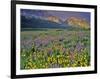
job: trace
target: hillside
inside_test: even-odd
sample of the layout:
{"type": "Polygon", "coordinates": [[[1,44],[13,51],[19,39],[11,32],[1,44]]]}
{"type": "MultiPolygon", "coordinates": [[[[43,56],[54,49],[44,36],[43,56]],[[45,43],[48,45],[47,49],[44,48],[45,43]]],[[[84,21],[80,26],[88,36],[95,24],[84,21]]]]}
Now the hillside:
{"type": "Polygon", "coordinates": [[[82,18],[75,17],[71,17],[67,19],[66,18],[65,23],[71,26],[83,28],[87,29],[90,28],[90,25],[88,21],[82,18]]]}

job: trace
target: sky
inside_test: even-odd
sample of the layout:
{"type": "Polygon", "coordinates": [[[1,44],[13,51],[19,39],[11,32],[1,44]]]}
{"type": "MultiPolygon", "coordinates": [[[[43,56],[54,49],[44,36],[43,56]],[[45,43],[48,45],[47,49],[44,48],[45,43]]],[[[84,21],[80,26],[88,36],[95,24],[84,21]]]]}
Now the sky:
{"type": "Polygon", "coordinates": [[[68,11],[60,11],[46,10],[40,10],[26,9],[21,9],[21,15],[30,16],[45,17],[43,18],[50,16],[56,16],[60,18],[60,19],[64,21],[70,17],[76,17],[81,18],[87,20],[90,24],[90,18],[91,20],[90,15],[90,13],[88,12],[82,12],[68,11]]]}

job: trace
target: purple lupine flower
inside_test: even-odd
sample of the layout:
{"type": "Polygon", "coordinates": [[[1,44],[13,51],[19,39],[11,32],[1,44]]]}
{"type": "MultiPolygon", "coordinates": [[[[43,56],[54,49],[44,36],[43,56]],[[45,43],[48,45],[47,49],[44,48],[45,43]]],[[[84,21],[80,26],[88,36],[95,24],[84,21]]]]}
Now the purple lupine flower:
{"type": "Polygon", "coordinates": [[[48,50],[48,54],[50,57],[53,53],[53,51],[50,47],[48,50]]]}
{"type": "Polygon", "coordinates": [[[66,53],[66,48],[63,48],[63,53],[66,53]]]}
{"type": "Polygon", "coordinates": [[[84,45],[80,44],[82,43],[77,43],[75,48],[75,50],[76,48],[79,53],[83,48],[84,50],[84,45]]]}
{"type": "Polygon", "coordinates": [[[24,39],[26,40],[21,40],[21,48],[26,49],[27,49],[31,48],[33,40],[31,39],[24,39]]]}

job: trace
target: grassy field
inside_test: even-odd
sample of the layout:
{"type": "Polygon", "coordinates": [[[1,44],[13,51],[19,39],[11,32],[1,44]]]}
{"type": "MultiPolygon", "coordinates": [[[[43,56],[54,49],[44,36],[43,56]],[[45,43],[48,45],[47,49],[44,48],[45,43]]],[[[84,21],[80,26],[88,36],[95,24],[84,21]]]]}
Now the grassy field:
{"type": "Polygon", "coordinates": [[[20,55],[21,61],[20,59],[21,65],[21,69],[29,69],[52,68],[57,68],[74,67],[86,67],[90,65],[90,30],[73,30],[59,29],[34,29],[30,30],[28,29],[21,31],[21,51],[20,55]]]}

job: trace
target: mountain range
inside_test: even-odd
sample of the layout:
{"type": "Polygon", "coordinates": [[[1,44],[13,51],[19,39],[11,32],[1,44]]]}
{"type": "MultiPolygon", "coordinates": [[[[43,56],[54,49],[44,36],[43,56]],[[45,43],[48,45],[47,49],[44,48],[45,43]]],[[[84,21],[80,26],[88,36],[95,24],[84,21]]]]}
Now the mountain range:
{"type": "Polygon", "coordinates": [[[51,16],[46,17],[42,17],[34,16],[35,15],[29,16],[21,15],[21,28],[65,28],[63,29],[68,28],[66,29],[70,28],[74,28],[72,27],[77,28],[75,27],[79,28],[83,28],[87,29],[90,28],[90,25],[88,21],[82,18],[76,17],[72,17],[74,16],[67,18],[64,22],[60,17],[49,15],[51,16]]]}

